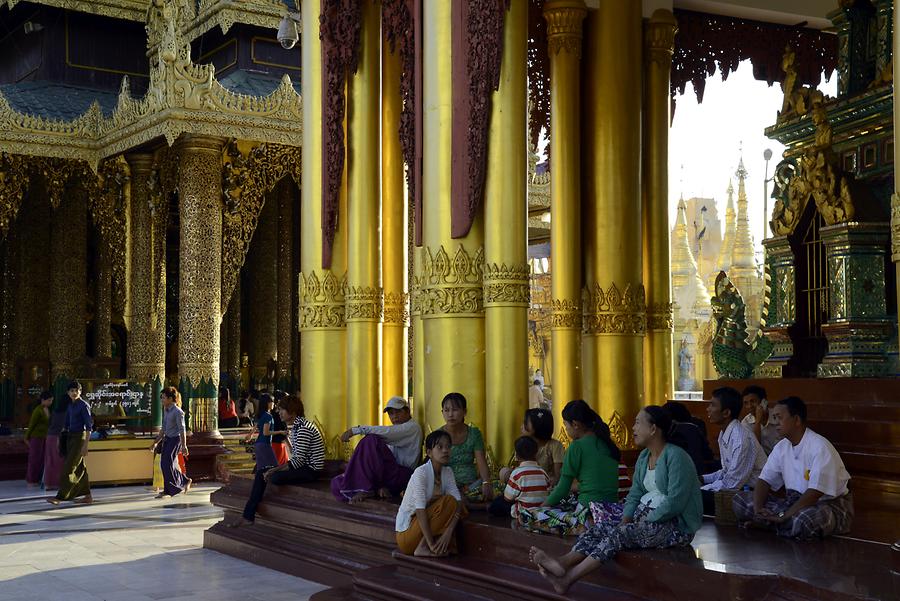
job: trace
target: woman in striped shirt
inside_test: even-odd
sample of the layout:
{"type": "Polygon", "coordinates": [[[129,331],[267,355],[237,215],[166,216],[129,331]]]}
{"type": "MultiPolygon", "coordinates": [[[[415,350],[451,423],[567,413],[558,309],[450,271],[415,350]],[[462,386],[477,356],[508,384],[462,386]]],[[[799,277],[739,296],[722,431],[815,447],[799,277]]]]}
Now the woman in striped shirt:
{"type": "Polygon", "coordinates": [[[279,485],[308,483],[317,480],[324,466],[324,444],[320,433],[312,423],[305,419],[303,403],[297,396],[282,398],[279,402],[278,410],[283,421],[292,424],[289,437],[291,454],[287,463],[270,469],[257,471],[251,493],[241,518],[227,526],[234,527],[253,524],[258,506],[262,500],[267,484],[279,485]]]}

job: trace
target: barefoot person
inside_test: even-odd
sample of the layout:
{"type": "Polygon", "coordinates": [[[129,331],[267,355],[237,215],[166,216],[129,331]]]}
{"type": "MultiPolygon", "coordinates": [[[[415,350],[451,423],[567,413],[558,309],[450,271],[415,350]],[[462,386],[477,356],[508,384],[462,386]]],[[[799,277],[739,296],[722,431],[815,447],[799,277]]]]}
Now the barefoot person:
{"type": "Polygon", "coordinates": [[[351,457],[343,474],[334,477],[331,482],[331,490],[337,500],[354,504],[376,495],[383,498],[399,495],[406,487],[413,470],[421,459],[422,431],[418,423],[412,419],[408,402],[400,396],[394,396],[388,402],[384,410],[391,422],[392,426],[356,426],[345,431],[341,436],[341,442],[348,442],[353,435],[364,435],[351,457]]]}
{"type": "Polygon", "coordinates": [[[449,466],[452,445],[450,435],[442,430],[436,430],[426,437],[425,450],[428,461],[414,471],[410,479],[398,512],[395,525],[397,544],[400,551],[407,555],[444,557],[455,550],[455,530],[460,520],[466,516],[467,512],[456,483],[453,471],[449,466]]]}
{"type": "Polygon", "coordinates": [[[180,406],[180,394],[175,387],[169,386],[162,391],[161,395],[164,411],[162,427],[158,436],[150,448],[153,453],[158,446],[162,444],[162,451],[160,455],[160,466],[163,478],[163,489],[155,498],[168,498],[183,492],[189,492],[192,482],[179,468],[178,459],[179,451],[185,456],[189,455],[186,440],[186,431],[184,413],[180,406]]]}
{"type": "Polygon", "coordinates": [[[644,448],[636,463],[633,484],[625,502],[621,522],[605,521],[597,523],[580,536],[572,551],[559,558],[553,558],[538,548],[532,547],[530,553],[531,560],[559,594],[565,594],[572,584],[614,557],[621,549],[660,548],[689,545],[702,522],[702,506],[699,485],[692,459],[683,449],[667,441],[672,428],[672,418],[662,407],[650,406],[638,413],[633,430],[635,443],[644,448]]]}
{"type": "Polygon", "coordinates": [[[28,488],[34,488],[41,484],[44,470],[45,458],[45,446],[50,418],[50,407],[53,402],[53,395],[48,389],[41,393],[39,403],[33,411],[24,437],[29,449],[26,476],[26,484],[28,488]]]}
{"type": "Polygon", "coordinates": [[[805,540],[846,533],[850,530],[854,513],[853,500],[848,488],[850,477],[838,452],[827,439],[806,426],[807,412],[805,403],[799,397],[789,397],[778,402],[772,410],[779,434],[784,438],[777,443],[761,471],[755,490],[738,493],[733,500],[733,509],[740,523],[748,522],[775,530],[778,535],[805,540]],[[786,490],[782,496],[771,495],[771,491],[786,490]]]}
{"type": "Polygon", "coordinates": [[[61,473],[57,496],[46,499],[49,503],[57,505],[62,501],[72,500],[77,503],[89,504],[93,502],[88,473],[83,460],[87,455],[90,436],[93,425],[89,405],[81,397],[81,384],[73,379],[67,386],[67,393],[71,402],[67,410],[64,430],[61,435],[66,441],[66,454],[61,473]]]}
{"type": "Polygon", "coordinates": [[[279,485],[294,485],[312,482],[318,479],[323,468],[325,455],[323,439],[315,426],[304,417],[304,405],[298,396],[289,396],[279,401],[278,409],[284,422],[292,424],[289,438],[291,453],[289,461],[283,465],[256,472],[252,490],[241,518],[227,525],[229,528],[253,524],[257,508],[261,502],[268,484],[279,485]]]}

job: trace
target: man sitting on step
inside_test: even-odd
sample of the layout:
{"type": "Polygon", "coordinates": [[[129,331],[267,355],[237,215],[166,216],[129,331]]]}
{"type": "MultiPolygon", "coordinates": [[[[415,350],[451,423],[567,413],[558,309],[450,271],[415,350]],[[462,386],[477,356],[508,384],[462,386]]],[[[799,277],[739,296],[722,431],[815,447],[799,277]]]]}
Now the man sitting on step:
{"type": "Polygon", "coordinates": [[[774,448],[761,472],[755,490],[738,493],[733,500],[733,508],[739,523],[759,525],[775,529],[778,535],[802,539],[808,539],[846,533],[850,530],[854,512],[851,494],[848,489],[849,475],[837,451],[829,441],[806,426],[807,410],[803,401],[797,397],[789,397],[778,402],[772,410],[780,434],[784,437],[774,448]],[[785,497],[777,497],[769,493],[786,488],[785,497]]]}
{"type": "Polygon", "coordinates": [[[408,402],[403,397],[395,396],[388,401],[385,410],[393,426],[355,426],[341,434],[341,441],[348,442],[353,435],[363,435],[347,465],[344,473],[333,478],[331,484],[332,494],[340,501],[354,504],[376,495],[383,499],[395,496],[405,489],[413,471],[421,459],[422,431],[418,423],[412,419],[408,402]]]}

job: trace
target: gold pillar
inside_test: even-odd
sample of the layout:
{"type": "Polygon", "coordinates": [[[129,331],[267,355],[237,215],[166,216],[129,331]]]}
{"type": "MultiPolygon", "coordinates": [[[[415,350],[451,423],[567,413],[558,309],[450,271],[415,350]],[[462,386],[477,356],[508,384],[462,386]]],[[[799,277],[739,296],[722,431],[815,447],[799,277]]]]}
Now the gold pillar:
{"type": "MultiPolygon", "coordinates": [[[[891,224],[892,246],[892,260],[895,264],[897,295],[898,324],[900,324],[900,156],[896,151],[900,142],[900,110],[894,110],[893,115],[894,168],[894,193],[891,198],[891,224]]],[[[898,73],[900,58],[900,10],[893,10],[892,47],[893,73],[898,73]]],[[[899,106],[900,96],[897,91],[897,86],[893,88],[893,100],[894,106],[899,106]]]]}
{"type": "Polygon", "coordinates": [[[491,119],[488,137],[488,169],[485,186],[485,264],[483,277],[484,295],[486,428],[485,434],[497,465],[506,465],[514,452],[514,441],[520,435],[515,427],[528,407],[528,312],[530,293],[529,279],[530,269],[527,262],[526,137],[526,84],[528,3],[514,1],[506,12],[499,89],[493,94],[491,119]]]}
{"type": "Polygon", "coordinates": [[[223,139],[196,135],[185,135],[179,143],[180,163],[178,188],[180,227],[179,269],[180,273],[179,308],[178,368],[183,396],[189,400],[191,427],[194,433],[218,435],[217,420],[217,390],[220,347],[221,289],[222,198],[221,173],[223,139]]]}
{"type": "Polygon", "coordinates": [[[348,238],[346,310],[347,352],[347,417],[349,425],[378,423],[382,399],[381,382],[381,324],[384,309],[383,290],[381,286],[381,210],[379,150],[380,120],[379,100],[380,78],[380,5],[372,0],[364,0],[361,4],[362,18],[358,68],[349,81],[348,116],[348,238]]]}
{"type": "Polygon", "coordinates": [[[15,308],[13,339],[15,343],[12,359],[47,359],[51,330],[45,326],[49,320],[51,302],[54,295],[51,282],[55,253],[63,251],[52,243],[57,239],[51,236],[52,226],[52,214],[50,204],[46,197],[40,193],[40,187],[34,182],[24,198],[14,227],[15,233],[16,262],[14,268],[16,279],[14,304],[15,308]]]}
{"type": "Polygon", "coordinates": [[[255,387],[268,389],[271,384],[267,375],[269,362],[277,356],[278,326],[277,316],[278,278],[278,196],[273,192],[269,192],[261,209],[247,261],[249,281],[248,299],[249,309],[249,354],[251,381],[255,387]]]}
{"type": "Polygon", "coordinates": [[[295,201],[296,186],[291,178],[284,178],[280,183],[277,192],[279,203],[278,209],[277,276],[277,358],[278,372],[276,376],[278,381],[277,386],[286,390],[291,387],[293,368],[293,339],[295,334],[292,308],[293,304],[293,285],[294,277],[293,254],[293,208],[295,201]]]}
{"type": "Polygon", "coordinates": [[[485,381],[482,271],[484,260],[483,237],[483,218],[478,216],[465,238],[451,239],[451,150],[453,91],[452,83],[451,2],[425,2],[423,6],[423,177],[424,233],[422,253],[422,315],[424,330],[425,395],[424,400],[428,425],[435,429],[443,424],[440,402],[447,392],[461,392],[468,400],[468,421],[481,428],[485,428],[485,381]]]}
{"type": "Polygon", "coordinates": [[[410,239],[414,247],[413,254],[413,280],[411,290],[412,346],[412,360],[413,382],[412,388],[413,398],[413,415],[425,432],[428,421],[425,402],[425,350],[424,323],[422,317],[422,256],[424,248],[414,246],[414,232],[410,239]]]}
{"type": "Polygon", "coordinates": [[[5,239],[2,243],[2,259],[0,259],[0,278],[2,278],[2,290],[0,290],[0,334],[0,382],[15,378],[15,346],[16,342],[14,335],[16,275],[15,271],[18,252],[18,246],[14,231],[8,231],[5,239]]]}
{"type": "Polygon", "coordinates": [[[165,380],[166,261],[165,242],[168,205],[159,194],[151,190],[153,159],[152,154],[134,154],[126,156],[131,171],[130,238],[130,275],[129,314],[125,317],[129,327],[129,340],[127,356],[127,378],[142,383],[150,382],[158,377],[161,382],[165,380]]]}
{"type": "Polygon", "coordinates": [[[49,316],[49,323],[54,325],[50,330],[49,352],[51,365],[51,382],[61,377],[75,377],[75,362],[85,356],[85,323],[87,268],[87,214],[86,193],[80,189],[65,195],[59,207],[54,210],[52,218],[51,251],[51,296],[49,316]]]}
{"type": "Polygon", "coordinates": [[[641,4],[636,2],[616,2],[604,0],[588,17],[584,71],[586,80],[584,137],[585,145],[584,189],[585,217],[583,221],[585,290],[583,304],[583,391],[586,398],[610,424],[620,446],[631,445],[630,425],[636,412],[643,404],[642,348],[646,325],[646,311],[642,274],[640,171],[641,149],[641,4]]]}
{"type": "Polygon", "coordinates": [[[232,293],[232,297],[229,303],[227,311],[224,317],[227,331],[227,357],[226,370],[232,381],[240,384],[239,388],[247,383],[241,383],[241,342],[242,338],[241,325],[241,278],[239,277],[232,293]]]}
{"type": "Polygon", "coordinates": [[[644,341],[644,402],[651,404],[662,404],[673,397],[674,388],[673,365],[673,324],[670,261],[668,190],[668,134],[670,119],[670,73],[677,23],[671,11],[658,8],[644,26],[644,79],[642,181],[643,280],[647,296],[647,335],[644,341]]]}
{"type": "Polygon", "coordinates": [[[553,136],[550,185],[551,189],[551,323],[552,409],[557,432],[564,433],[561,412],[566,403],[582,397],[581,284],[581,191],[580,66],[582,34],[582,22],[586,14],[583,0],[551,0],[545,4],[544,14],[548,24],[548,39],[551,74],[551,129],[553,136]]]}
{"type": "MultiPolygon", "coordinates": [[[[338,437],[346,427],[346,390],[344,386],[346,369],[344,285],[347,261],[345,219],[339,219],[333,247],[331,269],[322,269],[322,167],[323,139],[321,126],[303,128],[302,141],[301,232],[300,317],[300,354],[301,380],[306,416],[321,428],[329,458],[337,458],[341,447],[338,437]]],[[[320,124],[322,120],[322,70],[319,31],[320,0],[302,0],[301,12],[303,16],[301,48],[303,75],[302,80],[303,122],[309,124],[320,124]]],[[[342,193],[341,209],[346,209],[346,195],[342,193]]]]}
{"type": "Polygon", "coordinates": [[[98,261],[96,273],[95,306],[94,317],[94,358],[110,357],[112,353],[111,321],[112,317],[112,270],[111,259],[104,242],[98,250],[98,261]]]}
{"type": "Polygon", "coordinates": [[[400,86],[402,68],[398,47],[392,52],[386,41],[382,39],[382,140],[381,147],[382,169],[381,173],[382,213],[382,267],[384,294],[384,319],[382,339],[382,402],[394,395],[407,396],[409,307],[408,282],[408,206],[405,192],[403,156],[399,138],[400,120],[402,105],[400,86]]]}

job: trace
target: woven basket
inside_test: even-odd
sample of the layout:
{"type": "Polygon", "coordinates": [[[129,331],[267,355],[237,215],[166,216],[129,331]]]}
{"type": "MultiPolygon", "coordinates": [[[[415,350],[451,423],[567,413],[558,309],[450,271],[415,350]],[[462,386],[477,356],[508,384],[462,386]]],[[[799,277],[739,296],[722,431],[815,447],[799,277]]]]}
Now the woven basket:
{"type": "Polygon", "coordinates": [[[722,526],[733,526],[737,524],[737,519],[733,509],[733,499],[738,490],[724,489],[715,492],[714,498],[715,504],[715,524],[722,526]]]}

